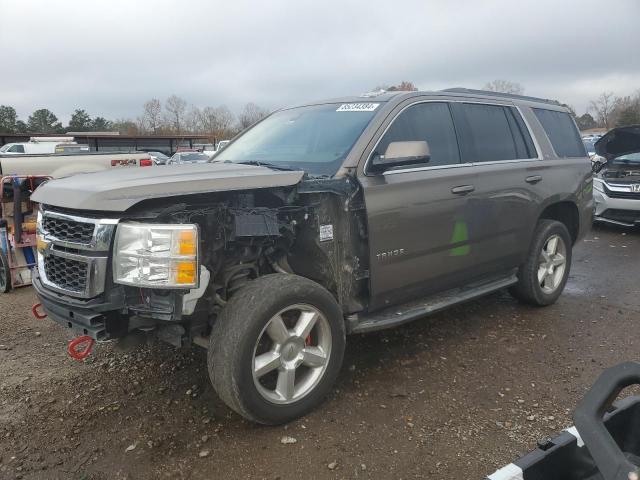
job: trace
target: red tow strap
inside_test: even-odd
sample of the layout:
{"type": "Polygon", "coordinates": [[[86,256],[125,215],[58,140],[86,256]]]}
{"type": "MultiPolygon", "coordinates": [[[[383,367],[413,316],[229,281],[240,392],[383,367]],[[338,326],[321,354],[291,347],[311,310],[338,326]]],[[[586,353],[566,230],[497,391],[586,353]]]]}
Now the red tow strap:
{"type": "Polygon", "coordinates": [[[91,352],[94,345],[95,341],[92,337],[85,335],[84,336],[80,336],[70,341],[68,345],[67,350],[68,354],[74,359],[80,361],[84,360],[91,352]],[[77,348],[83,345],[85,345],[83,349],[79,349],[77,348]]]}
{"type": "Polygon", "coordinates": [[[33,315],[36,319],[41,320],[47,317],[47,314],[43,312],[40,312],[40,309],[42,306],[41,302],[33,305],[31,311],[33,315]]]}

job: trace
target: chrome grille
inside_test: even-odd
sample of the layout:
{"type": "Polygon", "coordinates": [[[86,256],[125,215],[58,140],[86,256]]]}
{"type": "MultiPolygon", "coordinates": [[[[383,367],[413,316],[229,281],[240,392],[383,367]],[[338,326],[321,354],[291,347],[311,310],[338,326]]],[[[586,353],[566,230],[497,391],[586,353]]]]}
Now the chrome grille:
{"type": "Polygon", "coordinates": [[[44,230],[47,234],[52,236],[59,240],[72,243],[89,244],[92,240],[95,228],[95,223],[85,223],[68,219],[52,216],[46,216],[44,219],[44,230]]]}
{"type": "Polygon", "coordinates": [[[38,251],[38,273],[43,286],[59,293],[82,298],[92,298],[104,292],[109,259],[109,251],[118,220],[114,218],[90,218],[47,210],[43,210],[39,216],[37,229],[43,245],[38,251]]]}
{"type": "Polygon", "coordinates": [[[86,289],[88,265],[87,263],[63,257],[52,255],[44,257],[44,268],[47,279],[52,282],[60,288],[71,292],[84,293],[86,289]]]}

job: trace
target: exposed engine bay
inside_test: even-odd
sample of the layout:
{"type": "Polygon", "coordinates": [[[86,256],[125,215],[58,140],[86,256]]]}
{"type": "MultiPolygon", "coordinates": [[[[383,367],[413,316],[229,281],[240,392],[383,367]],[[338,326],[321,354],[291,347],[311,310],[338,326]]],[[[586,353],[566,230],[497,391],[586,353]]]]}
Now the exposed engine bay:
{"type": "MultiPolygon", "coordinates": [[[[103,313],[104,330],[97,339],[121,338],[131,333],[146,332],[176,346],[188,345],[195,337],[207,335],[218,313],[226,303],[246,282],[269,273],[294,273],[317,281],[336,296],[346,315],[363,310],[367,298],[368,258],[364,210],[358,185],[348,178],[339,180],[319,179],[306,180],[296,186],[194,195],[180,198],[152,199],[141,202],[118,218],[118,222],[143,222],[147,224],[197,224],[199,234],[199,287],[191,290],[146,288],[115,284],[107,278],[104,295],[119,308],[103,313]]],[[[68,321],[66,326],[76,329],[81,326],[68,321]]],[[[74,211],[73,215],[82,216],[82,212],[74,211]]],[[[44,206],[45,217],[49,207],[44,206]]]]}

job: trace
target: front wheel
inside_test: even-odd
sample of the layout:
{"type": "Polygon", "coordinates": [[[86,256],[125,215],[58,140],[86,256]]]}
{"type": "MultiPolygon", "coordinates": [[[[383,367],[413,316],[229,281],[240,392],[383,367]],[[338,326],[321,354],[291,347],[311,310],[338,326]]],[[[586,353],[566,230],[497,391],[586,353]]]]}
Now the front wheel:
{"type": "Polygon", "coordinates": [[[528,257],[520,268],[518,274],[518,283],[510,289],[511,294],[521,301],[536,306],[546,306],[554,303],[563,291],[569,275],[572,255],[572,243],[570,235],[565,225],[557,221],[545,219],[538,222],[535,230],[528,257]]]}
{"type": "Polygon", "coordinates": [[[208,356],[208,369],[213,385],[221,399],[231,408],[246,418],[263,424],[281,424],[306,414],[318,405],[330,390],[341,367],[346,342],[344,321],[340,308],[331,294],[320,285],[306,278],[287,274],[271,274],[251,281],[233,296],[218,317],[211,334],[208,356]]]}

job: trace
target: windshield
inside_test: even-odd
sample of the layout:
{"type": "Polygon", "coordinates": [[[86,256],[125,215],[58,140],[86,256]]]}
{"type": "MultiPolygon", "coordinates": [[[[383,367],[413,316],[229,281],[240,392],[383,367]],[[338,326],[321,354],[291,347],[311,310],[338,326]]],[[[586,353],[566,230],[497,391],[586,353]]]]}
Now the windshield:
{"type": "Polygon", "coordinates": [[[0,147],[0,153],[5,152],[12,146],[11,144],[7,144],[0,147]]]}
{"type": "Polygon", "coordinates": [[[615,158],[613,161],[614,164],[640,164],[640,152],[636,152],[638,153],[633,153],[620,156],[615,158]]]}
{"type": "Polygon", "coordinates": [[[217,162],[249,162],[268,163],[278,166],[303,170],[313,175],[334,175],[351,149],[374,115],[379,103],[360,103],[346,105],[330,104],[301,107],[277,112],[256,125],[226,147],[213,160],[217,162]]]}

